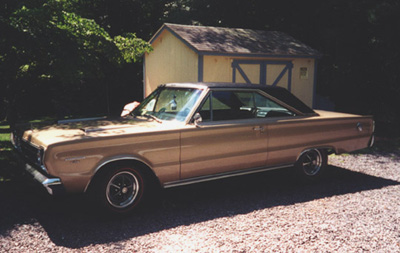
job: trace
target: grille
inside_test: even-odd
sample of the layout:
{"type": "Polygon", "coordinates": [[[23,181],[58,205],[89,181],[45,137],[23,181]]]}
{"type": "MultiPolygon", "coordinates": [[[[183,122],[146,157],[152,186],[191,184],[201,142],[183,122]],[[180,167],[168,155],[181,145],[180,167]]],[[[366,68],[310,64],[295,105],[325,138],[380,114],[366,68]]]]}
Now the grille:
{"type": "Polygon", "coordinates": [[[21,150],[23,155],[30,161],[36,164],[41,165],[39,164],[38,163],[38,155],[39,149],[31,145],[27,142],[25,141],[21,141],[20,146],[21,144],[21,150]]]}

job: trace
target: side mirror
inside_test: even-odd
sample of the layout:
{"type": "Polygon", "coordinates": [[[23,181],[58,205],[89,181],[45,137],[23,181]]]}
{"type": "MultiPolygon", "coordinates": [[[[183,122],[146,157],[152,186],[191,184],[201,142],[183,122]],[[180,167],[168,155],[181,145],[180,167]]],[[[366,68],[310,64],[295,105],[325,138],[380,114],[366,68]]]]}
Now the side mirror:
{"type": "Polygon", "coordinates": [[[202,122],[202,118],[200,114],[200,113],[197,112],[193,117],[194,122],[195,126],[199,126],[197,125],[202,122]]]}
{"type": "Polygon", "coordinates": [[[128,116],[136,107],[140,105],[140,103],[136,101],[133,102],[128,104],[127,104],[124,106],[123,111],[122,111],[120,116],[123,117],[128,116]]]}

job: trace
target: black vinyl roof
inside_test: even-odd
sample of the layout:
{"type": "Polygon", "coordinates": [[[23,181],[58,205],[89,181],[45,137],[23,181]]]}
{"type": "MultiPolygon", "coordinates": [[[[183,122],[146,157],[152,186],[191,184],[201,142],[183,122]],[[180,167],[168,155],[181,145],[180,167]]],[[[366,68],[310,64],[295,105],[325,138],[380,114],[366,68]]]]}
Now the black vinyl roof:
{"type": "Polygon", "coordinates": [[[271,86],[267,85],[238,83],[172,83],[170,84],[165,84],[168,86],[174,86],[176,85],[182,87],[186,85],[193,87],[197,86],[201,88],[207,87],[214,90],[217,89],[257,89],[263,91],[273,97],[277,99],[294,108],[304,114],[316,114],[316,112],[299,99],[286,89],[282,87],[271,86]]]}

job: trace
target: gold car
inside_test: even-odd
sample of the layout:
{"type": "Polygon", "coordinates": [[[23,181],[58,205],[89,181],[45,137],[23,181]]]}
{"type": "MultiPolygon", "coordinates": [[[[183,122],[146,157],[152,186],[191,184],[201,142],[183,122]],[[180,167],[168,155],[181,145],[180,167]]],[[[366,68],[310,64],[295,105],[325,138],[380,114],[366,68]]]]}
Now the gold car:
{"type": "Polygon", "coordinates": [[[144,198],[154,182],[165,188],[178,186],[222,178],[288,167],[292,167],[307,178],[315,178],[321,175],[327,164],[327,154],[348,152],[371,146],[373,141],[374,122],[372,117],[313,110],[283,88],[256,85],[201,83],[174,83],[160,86],[125,118],[72,121],[13,134],[12,139],[15,149],[25,160],[25,169],[53,195],[64,192],[86,192],[108,210],[118,213],[125,213],[134,209],[144,198]]]}

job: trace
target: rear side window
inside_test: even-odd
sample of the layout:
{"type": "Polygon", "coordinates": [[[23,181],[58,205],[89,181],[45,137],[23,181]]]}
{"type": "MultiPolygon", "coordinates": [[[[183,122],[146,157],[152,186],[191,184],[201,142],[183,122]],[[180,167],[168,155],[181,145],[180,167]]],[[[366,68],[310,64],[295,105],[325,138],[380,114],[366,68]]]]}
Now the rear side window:
{"type": "Polygon", "coordinates": [[[203,121],[213,121],[236,120],[256,118],[275,117],[293,116],[294,113],[255,91],[228,91],[224,90],[222,91],[211,91],[199,111],[199,112],[202,117],[203,121]]]}

